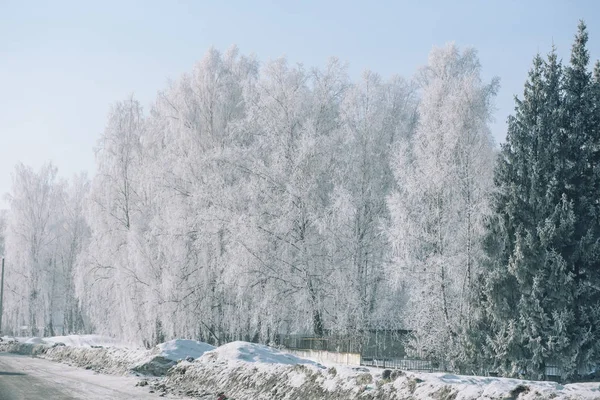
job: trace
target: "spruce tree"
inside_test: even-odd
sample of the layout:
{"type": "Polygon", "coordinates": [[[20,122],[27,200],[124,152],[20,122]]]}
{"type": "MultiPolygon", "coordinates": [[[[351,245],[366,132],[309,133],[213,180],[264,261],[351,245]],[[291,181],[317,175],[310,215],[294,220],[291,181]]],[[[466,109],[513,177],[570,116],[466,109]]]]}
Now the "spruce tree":
{"type": "Polygon", "coordinates": [[[535,271],[528,265],[537,263],[532,234],[534,229],[535,211],[536,204],[531,193],[537,179],[537,135],[542,112],[543,96],[543,59],[538,55],[534,59],[524,91],[523,100],[516,98],[515,116],[509,117],[507,139],[501,150],[495,175],[495,184],[497,189],[494,200],[494,210],[497,216],[490,222],[490,234],[485,246],[489,257],[490,268],[485,285],[484,302],[491,329],[488,339],[489,354],[496,362],[496,367],[505,375],[516,375],[526,367],[525,360],[532,358],[531,352],[527,351],[521,326],[523,321],[519,318],[527,306],[521,293],[531,293],[535,271]]]}
{"type": "Polygon", "coordinates": [[[600,314],[600,227],[598,198],[599,192],[597,171],[599,142],[594,107],[594,92],[592,76],[588,70],[589,56],[586,46],[588,38],[585,24],[580,22],[571,53],[570,65],[565,71],[563,113],[566,148],[565,165],[558,178],[564,194],[573,204],[575,219],[571,237],[565,240],[562,254],[574,279],[572,290],[573,301],[571,307],[574,319],[573,325],[574,330],[568,352],[569,360],[563,368],[567,376],[575,375],[590,364],[596,361],[598,350],[600,314]]]}
{"type": "Polygon", "coordinates": [[[524,92],[523,100],[516,99],[515,115],[510,117],[506,143],[502,148],[495,176],[494,218],[490,222],[486,251],[488,256],[488,271],[482,291],[484,310],[480,325],[489,327],[484,348],[504,375],[544,378],[548,365],[560,365],[564,379],[574,377],[598,355],[597,327],[600,322],[599,238],[597,157],[599,148],[592,80],[587,68],[589,57],[586,50],[587,36],[585,25],[580,23],[569,65],[563,73],[554,49],[545,61],[536,55],[524,92]]]}

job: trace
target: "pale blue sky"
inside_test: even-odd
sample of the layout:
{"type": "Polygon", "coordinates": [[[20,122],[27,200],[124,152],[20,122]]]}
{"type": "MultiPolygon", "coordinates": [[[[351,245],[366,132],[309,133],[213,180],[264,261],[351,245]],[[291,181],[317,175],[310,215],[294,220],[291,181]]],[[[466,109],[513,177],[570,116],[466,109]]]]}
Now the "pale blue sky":
{"type": "Polygon", "coordinates": [[[127,0],[61,1],[0,0],[0,193],[9,192],[14,165],[20,161],[38,168],[45,161],[52,160],[65,178],[84,169],[93,174],[94,164],[93,147],[104,125],[109,105],[133,92],[148,108],[157,90],[164,88],[168,78],[175,78],[192,67],[211,45],[222,51],[236,43],[243,53],[256,53],[261,62],[285,54],[291,62],[302,62],[307,66],[321,66],[332,54],[349,63],[351,76],[356,79],[362,70],[371,69],[385,76],[397,73],[409,78],[426,60],[432,46],[454,41],[460,46],[473,46],[478,50],[485,78],[500,76],[501,89],[496,100],[497,111],[493,131],[498,142],[505,137],[505,120],[513,108],[513,94],[520,94],[532,58],[537,51],[548,53],[554,41],[562,58],[567,61],[578,19],[585,18],[590,34],[589,47],[593,61],[600,57],[600,2],[594,0],[568,1],[533,0],[513,1],[354,1],[131,1],[127,0]]]}

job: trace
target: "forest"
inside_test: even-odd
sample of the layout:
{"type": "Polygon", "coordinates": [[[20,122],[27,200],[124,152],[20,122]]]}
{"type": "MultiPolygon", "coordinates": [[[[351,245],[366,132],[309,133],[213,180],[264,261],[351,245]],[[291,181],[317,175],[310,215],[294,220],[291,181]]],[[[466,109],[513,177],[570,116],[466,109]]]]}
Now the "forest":
{"type": "Polygon", "coordinates": [[[600,63],[590,61],[586,25],[579,23],[568,62],[561,61],[553,47],[546,55],[535,55],[509,121],[504,144],[496,145],[490,131],[499,79],[484,81],[476,50],[450,44],[432,49],[426,64],[412,77],[383,77],[369,70],[352,82],[345,63],[332,57],[323,68],[307,68],[282,58],[263,63],[233,47],[222,53],[213,48],[190,70],[159,91],[148,110],[133,96],[113,104],[95,149],[96,171],[91,177],[84,173],[65,180],[51,162],[36,170],[20,163],[14,170],[8,210],[0,212],[0,253],[7,259],[2,332],[35,336],[94,332],[150,345],[174,338],[191,338],[215,344],[241,340],[269,343],[280,333],[330,334],[359,339],[372,330],[411,330],[411,350],[447,362],[459,372],[484,364],[506,376],[542,377],[548,365],[560,365],[565,379],[600,361],[600,63]]]}

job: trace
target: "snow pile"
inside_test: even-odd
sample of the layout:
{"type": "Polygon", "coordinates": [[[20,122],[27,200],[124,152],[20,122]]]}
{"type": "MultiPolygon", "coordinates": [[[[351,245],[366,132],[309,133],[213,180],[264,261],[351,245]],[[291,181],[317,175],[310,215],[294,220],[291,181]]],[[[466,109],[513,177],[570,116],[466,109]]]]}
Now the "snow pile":
{"type": "Polygon", "coordinates": [[[23,343],[28,344],[36,345],[43,344],[48,344],[42,338],[38,337],[33,337],[31,338],[26,339],[28,340],[23,341],[23,343]]]}
{"type": "Polygon", "coordinates": [[[99,372],[110,374],[120,375],[129,374],[135,365],[141,364],[149,358],[150,351],[142,348],[102,347],[72,346],[61,346],[51,347],[45,346],[42,352],[39,356],[48,359],[65,363],[71,365],[93,370],[99,372]]]}
{"type": "Polygon", "coordinates": [[[52,347],[44,350],[42,357],[94,370],[100,372],[115,374],[122,374],[133,372],[144,375],[159,376],[164,376],[171,367],[181,360],[189,357],[196,358],[202,356],[205,352],[214,350],[213,346],[205,343],[192,340],[178,339],[160,344],[151,349],[125,347],[123,343],[113,339],[92,335],[77,337],[61,337],[45,338],[44,341],[49,344],[64,343],[65,346],[52,347]]]}
{"type": "Polygon", "coordinates": [[[242,361],[252,363],[283,364],[287,365],[308,364],[324,368],[322,365],[310,360],[301,358],[289,353],[284,352],[268,346],[259,344],[240,341],[236,341],[220,346],[210,353],[209,358],[214,359],[230,361],[242,361]]]}
{"type": "Polygon", "coordinates": [[[48,359],[97,371],[114,374],[123,374],[131,371],[145,375],[164,376],[169,368],[173,367],[181,359],[198,358],[208,351],[213,351],[215,347],[205,343],[192,340],[178,339],[163,343],[150,350],[128,345],[113,338],[96,335],[70,335],[41,338],[37,337],[25,338],[6,339],[0,349],[20,354],[35,355],[48,359]]]}
{"type": "Polygon", "coordinates": [[[190,396],[210,396],[223,390],[229,398],[242,399],[264,399],[301,400],[324,399],[336,400],[357,399],[414,399],[467,400],[482,399],[493,400],[518,399],[522,400],[545,399],[600,399],[600,383],[582,383],[563,385],[552,382],[538,382],[492,377],[463,376],[439,373],[416,373],[339,365],[325,367],[318,363],[263,345],[244,342],[234,342],[215,348],[205,343],[179,339],[160,344],[151,350],[119,347],[98,347],[100,343],[109,343],[100,337],[59,338],[25,338],[16,343],[0,343],[3,350],[36,355],[45,358],[101,372],[113,374],[126,374],[132,371],[148,375],[167,376],[155,382],[165,391],[184,393],[190,396]]]}
{"type": "Polygon", "coordinates": [[[18,354],[32,355],[51,360],[100,372],[119,375],[128,374],[134,365],[141,363],[153,353],[143,348],[127,347],[122,343],[114,339],[95,335],[71,335],[42,338],[37,337],[29,338],[14,338],[0,343],[0,351],[6,351],[18,354]]]}
{"type": "Polygon", "coordinates": [[[135,364],[132,368],[133,371],[145,375],[164,376],[170,368],[177,364],[178,361],[190,358],[196,359],[207,352],[215,349],[215,347],[205,343],[192,340],[176,339],[158,345],[153,349],[150,356],[135,364]]]}
{"type": "Polygon", "coordinates": [[[160,350],[159,355],[167,359],[174,361],[184,360],[190,357],[194,359],[201,357],[206,352],[214,350],[215,347],[206,343],[184,339],[175,339],[155,346],[160,350]]]}
{"type": "Polygon", "coordinates": [[[13,341],[25,344],[38,345],[40,344],[45,345],[63,344],[67,346],[80,347],[114,347],[125,348],[136,347],[133,345],[110,337],[98,335],[89,334],[87,335],[74,335],[45,337],[10,337],[6,336],[1,339],[6,342],[13,341]]]}
{"type": "Polygon", "coordinates": [[[463,376],[448,374],[415,373],[368,368],[337,365],[326,369],[317,363],[294,356],[266,346],[242,342],[233,342],[208,352],[192,363],[183,361],[169,370],[165,384],[168,388],[194,394],[225,392],[228,397],[240,399],[322,399],[340,400],[353,399],[446,399],[463,400],[486,399],[490,400],[511,399],[529,400],[538,399],[600,399],[600,384],[589,383],[562,385],[552,382],[537,382],[503,378],[463,376]]]}
{"type": "Polygon", "coordinates": [[[115,347],[120,348],[135,347],[130,344],[122,342],[114,338],[98,335],[70,335],[66,336],[55,336],[42,339],[46,342],[51,344],[62,343],[67,346],[78,347],[115,347]]]}

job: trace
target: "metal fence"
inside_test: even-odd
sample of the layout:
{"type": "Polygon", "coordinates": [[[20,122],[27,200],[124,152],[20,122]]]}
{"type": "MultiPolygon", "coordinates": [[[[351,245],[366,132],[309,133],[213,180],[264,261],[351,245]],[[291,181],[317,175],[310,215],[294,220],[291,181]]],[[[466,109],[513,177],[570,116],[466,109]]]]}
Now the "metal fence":
{"type": "MultiPolygon", "coordinates": [[[[315,350],[342,353],[351,353],[360,354],[361,365],[371,367],[429,372],[456,372],[444,361],[431,359],[425,354],[415,354],[414,350],[409,353],[405,346],[410,333],[406,331],[374,331],[352,338],[345,336],[279,335],[278,344],[292,350],[315,350]]],[[[560,366],[547,365],[545,380],[559,380],[561,373],[560,366]]],[[[487,369],[473,367],[462,374],[489,376],[496,376],[497,374],[487,369]]]]}
{"type": "Polygon", "coordinates": [[[346,353],[361,353],[361,343],[357,340],[352,338],[341,336],[321,336],[299,335],[279,335],[277,343],[289,349],[302,350],[313,350],[346,353]]]}
{"type": "Polygon", "coordinates": [[[279,335],[278,344],[286,348],[294,350],[311,350],[360,354],[361,360],[361,365],[384,368],[392,368],[408,370],[438,372],[449,370],[445,364],[429,359],[426,356],[412,353],[407,355],[405,344],[409,331],[372,331],[351,338],[347,336],[279,335]]]}
{"type": "Polygon", "coordinates": [[[396,369],[417,371],[438,372],[449,372],[445,365],[429,360],[405,358],[367,358],[361,357],[361,365],[366,366],[390,369],[396,369]]]}

